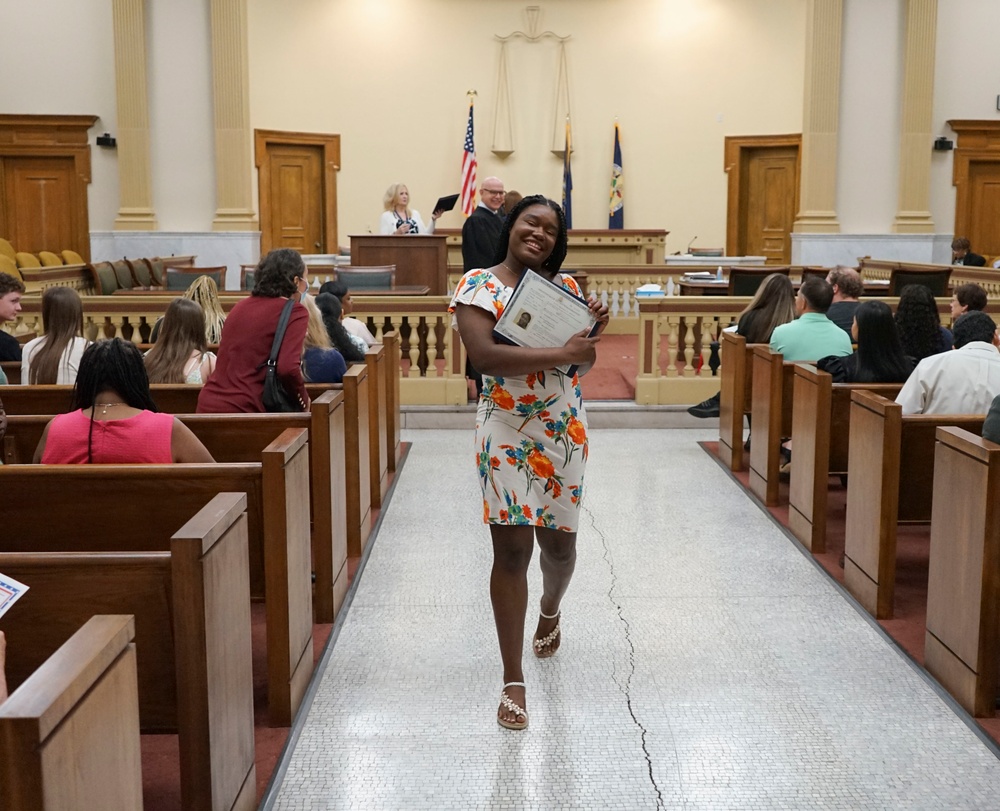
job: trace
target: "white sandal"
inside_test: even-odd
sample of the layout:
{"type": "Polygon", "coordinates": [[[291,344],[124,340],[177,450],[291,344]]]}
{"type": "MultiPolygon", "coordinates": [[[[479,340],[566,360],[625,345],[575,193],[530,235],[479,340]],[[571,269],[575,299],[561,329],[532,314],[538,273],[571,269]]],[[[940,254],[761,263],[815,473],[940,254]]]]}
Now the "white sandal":
{"type": "MultiPolygon", "coordinates": [[[[549,649],[551,646],[560,635],[560,623],[557,622],[556,626],[549,634],[542,638],[533,640],[533,649],[537,658],[546,658],[551,657],[555,653],[557,649],[549,649]]],[[[539,614],[543,619],[559,619],[562,611],[558,611],[553,615],[547,615],[540,611],[539,614]]]]}
{"type": "Polygon", "coordinates": [[[502,707],[515,714],[515,718],[523,717],[523,721],[516,720],[511,722],[497,715],[498,724],[508,729],[515,730],[524,730],[528,725],[528,717],[525,709],[521,707],[511,699],[506,693],[506,688],[514,686],[521,687],[525,687],[524,682],[510,682],[503,685],[500,702],[502,707]]]}

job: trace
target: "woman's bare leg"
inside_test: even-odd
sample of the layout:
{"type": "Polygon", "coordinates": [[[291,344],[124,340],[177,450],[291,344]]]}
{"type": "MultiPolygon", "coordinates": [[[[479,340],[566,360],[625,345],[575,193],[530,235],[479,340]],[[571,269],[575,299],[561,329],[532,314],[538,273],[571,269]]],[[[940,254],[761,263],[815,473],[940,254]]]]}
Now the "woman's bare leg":
{"type": "MultiPolygon", "coordinates": [[[[576,561],[576,533],[542,528],[535,528],[540,550],[540,566],[543,578],[543,593],[540,605],[540,612],[550,616],[555,615],[560,609],[561,602],[574,573],[576,561]]],[[[533,639],[543,639],[554,630],[559,621],[558,617],[547,619],[540,617],[533,639]]],[[[553,652],[560,646],[561,634],[546,646],[546,650],[553,652]]]]}
{"type": "MultiPolygon", "coordinates": [[[[504,673],[503,682],[523,682],[522,663],[525,619],[527,607],[527,572],[534,546],[534,527],[528,526],[489,525],[493,541],[494,559],[490,582],[490,591],[504,673]]],[[[512,687],[507,689],[508,697],[522,708],[526,708],[524,687],[512,687]]],[[[501,706],[498,711],[498,716],[512,722],[517,720],[513,712],[501,706]]]]}

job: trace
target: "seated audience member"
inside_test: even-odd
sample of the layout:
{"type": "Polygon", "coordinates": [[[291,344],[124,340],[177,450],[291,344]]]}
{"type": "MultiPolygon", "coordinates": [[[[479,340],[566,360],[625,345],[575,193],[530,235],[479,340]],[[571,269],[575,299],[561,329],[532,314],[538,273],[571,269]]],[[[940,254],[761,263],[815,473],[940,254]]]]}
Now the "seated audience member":
{"type": "Polygon", "coordinates": [[[990,406],[985,419],[982,432],[982,438],[1000,445],[1000,393],[993,400],[990,406]]]}
{"type": "MultiPolygon", "coordinates": [[[[205,340],[207,344],[216,345],[220,343],[224,323],[226,317],[221,305],[216,282],[209,276],[200,276],[192,282],[184,293],[183,298],[192,301],[200,306],[202,311],[205,325],[205,340]]],[[[150,335],[150,342],[157,343],[163,319],[161,316],[155,323],[150,335]]]]}
{"type": "Polygon", "coordinates": [[[102,464],[212,462],[213,458],[193,433],[173,415],[158,413],[151,396],[142,354],[136,346],[119,338],[92,343],[84,352],[74,391],[73,411],[54,417],[45,428],[34,457],[35,464],[102,464]]]}
{"type": "Polygon", "coordinates": [[[321,292],[316,298],[316,304],[321,313],[333,347],[340,351],[348,363],[363,362],[366,351],[369,345],[358,336],[350,333],[345,326],[346,320],[343,316],[342,302],[337,296],[330,293],[321,292]]]}
{"type": "Polygon", "coordinates": [[[308,325],[304,342],[302,357],[303,372],[307,381],[315,383],[341,383],[347,367],[344,357],[337,349],[333,348],[321,313],[312,297],[307,295],[303,301],[309,314],[308,325]]]}
{"type": "Polygon", "coordinates": [[[1000,352],[997,348],[996,323],[984,312],[974,311],[961,316],[954,322],[956,350],[936,354],[921,360],[895,400],[902,406],[903,414],[985,414],[1000,391],[1000,352]]]}
{"type": "Polygon", "coordinates": [[[858,300],[863,291],[863,283],[860,275],[855,269],[844,266],[837,266],[827,275],[826,279],[833,289],[833,300],[826,314],[829,319],[847,332],[851,333],[855,311],[859,304],[858,300]]]}
{"type": "Polygon", "coordinates": [[[952,247],[953,264],[959,264],[967,266],[976,266],[980,267],[985,266],[985,258],[981,255],[971,252],[971,248],[970,241],[964,237],[958,237],[953,240],[951,247],[952,247]]]}
{"type": "MultiPolygon", "coordinates": [[[[0,325],[7,321],[15,321],[21,309],[21,299],[25,289],[23,283],[12,275],[0,272],[0,325]]],[[[21,361],[22,357],[21,346],[13,336],[0,329],[0,361],[21,361]]],[[[7,384],[5,375],[1,384],[7,384]]],[[[4,374],[1,370],[0,375],[4,374]]]]}
{"type": "Polygon", "coordinates": [[[951,332],[941,325],[936,302],[930,289],[921,284],[911,284],[903,287],[896,310],[895,318],[904,353],[918,362],[931,355],[950,350],[953,344],[953,338],[951,332]]]}
{"type": "MultiPolygon", "coordinates": [[[[746,338],[747,343],[768,343],[775,327],[792,321],[795,317],[795,293],[791,282],[786,274],[770,274],[760,285],[748,306],[739,314],[736,333],[746,338]]],[[[720,411],[720,392],[712,397],[688,409],[688,413],[699,418],[719,417],[720,411]]]]}
{"type": "Polygon", "coordinates": [[[802,283],[795,301],[795,307],[798,317],[794,321],[776,327],[773,331],[770,342],[771,351],[782,353],[784,361],[814,361],[829,355],[846,356],[852,353],[851,341],[847,333],[827,318],[826,313],[832,303],[833,293],[831,285],[824,280],[814,277],[807,277],[802,283]]]}
{"type": "Polygon", "coordinates": [[[303,410],[308,409],[309,399],[301,369],[301,353],[308,322],[308,314],[301,302],[301,297],[308,289],[308,272],[300,254],[292,249],[276,249],[263,257],[254,272],[254,287],[251,295],[238,302],[227,316],[214,372],[200,392],[197,411],[201,413],[265,413],[263,396],[266,365],[284,306],[289,299],[295,300],[276,360],[277,379],[293,401],[297,400],[303,410]]]}
{"type": "Polygon", "coordinates": [[[208,380],[215,368],[216,358],[214,353],[207,351],[204,314],[200,306],[187,298],[179,298],[172,301],[167,308],[162,320],[162,327],[157,343],[145,354],[145,363],[150,383],[202,384],[208,380]]]}
{"type": "Polygon", "coordinates": [[[375,337],[363,322],[350,316],[353,309],[353,301],[345,283],[338,280],[323,283],[319,290],[319,294],[328,293],[334,295],[339,301],[343,312],[341,321],[348,333],[363,341],[366,348],[376,345],[377,341],[375,337]]]}
{"type": "Polygon", "coordinates": [[[515,206],[523,199],[523,195],[519,192],[515,190],[507,191],[506,194],[501,212],[506,217],[506,213],[512,211],[515,206]]]}
{"type": "Polygon", "coordinates": [[[974,283],[966,283],[955,288],[950,304],[952,320],[969,311],[984,311],[988,300],[986,292],[982,287],[974,283]]]}
{"type": "Polygon", "coordinates": [[[868,301],[857,306],[852,326],[851,335],[857,345],[857,350],[849,356],[827,356],[816,362],[818,368],[831,374],[834,383],[883,383],[904,382],[913,370],[915,362],[904,355],[892,311],[888,305],[880,301],[868,301]]]}
{"type": "Polygon", "coordinates": [[[21,374],[21,383],[25,385],[51,384],[68,385],[75,383],[81,358],[89,342],[83,336],[83,311],[81,299],[75,290],[67,287],[52,287],[45,290],[42,296],[42,317],[45,334],[28,342],[23,348],[21,374]]]}

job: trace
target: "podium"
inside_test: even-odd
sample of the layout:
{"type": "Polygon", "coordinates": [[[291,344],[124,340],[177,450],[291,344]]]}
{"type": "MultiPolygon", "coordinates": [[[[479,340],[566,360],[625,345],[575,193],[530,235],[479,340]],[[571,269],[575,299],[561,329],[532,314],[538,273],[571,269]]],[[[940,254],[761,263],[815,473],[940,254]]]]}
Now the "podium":
{"type": "Polygon", "coordinates": [[[436,234],[407,236],[362,234],[350,236],[352,266],[396,265],[395,283],[400,286],[422,285],[430,288],[430,295],[446,295],[452,292],[447,289],[447,249],[445,236],[436,234]]]}

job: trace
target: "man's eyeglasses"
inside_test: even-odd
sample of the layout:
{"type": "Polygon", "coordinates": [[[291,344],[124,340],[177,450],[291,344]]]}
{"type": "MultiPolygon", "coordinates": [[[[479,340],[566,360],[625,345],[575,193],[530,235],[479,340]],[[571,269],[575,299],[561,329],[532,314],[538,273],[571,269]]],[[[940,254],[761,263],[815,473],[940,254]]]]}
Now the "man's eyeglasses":
{"type": "Polygon", "coordinates": [[[482,189],[482,194],[488,194],[500,196],[505,196],[506,192],[503,190],[487,189],[486,188],[482,189]]]}

